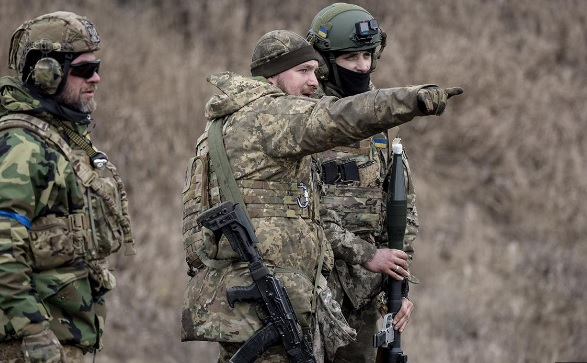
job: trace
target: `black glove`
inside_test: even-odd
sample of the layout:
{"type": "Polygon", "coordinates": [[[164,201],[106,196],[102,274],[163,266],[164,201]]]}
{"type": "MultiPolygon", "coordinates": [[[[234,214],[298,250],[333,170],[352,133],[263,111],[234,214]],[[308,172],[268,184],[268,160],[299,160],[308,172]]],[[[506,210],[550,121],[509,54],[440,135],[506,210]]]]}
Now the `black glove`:
{"type": "Polygon", "coordinates": [[[425,115],[441,115],[445,110],[448,99],[454,96],[462,94],[465,91],[460,87],[454,87],[445,89],[435,86],[429,86],[419,90],[417,96],[418,106],[425,115]]]}

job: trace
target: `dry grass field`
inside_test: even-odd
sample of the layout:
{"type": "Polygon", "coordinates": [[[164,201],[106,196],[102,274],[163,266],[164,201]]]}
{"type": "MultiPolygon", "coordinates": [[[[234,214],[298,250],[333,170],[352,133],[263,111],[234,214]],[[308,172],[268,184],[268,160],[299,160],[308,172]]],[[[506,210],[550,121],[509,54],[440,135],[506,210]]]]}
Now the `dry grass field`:
{"type": "MultiPolygon", "coordinates": [[[[415,178],[421,226],[412,272],[422,281],[409,292],[417,308],[401,342],[411,362],[544,363],[559,361],[587,361],[587,223],[585,209],[587,186],[587,1],[575,0],[389,0],[355,1],[373,13],[389,36],[389,43],[373,78],[378,87],[427,83],[464,87],[465,94],[454,99],[440,118],[420,118],[403,127],[401,132],[415,178]]],[[[315,13],[330,1],[228,0],[0,0],[0,59],[6,67],[10,34],[25,20],[50,11],[69,10],[88,16],[97,26],[102,38],[99,101],[93,138],[117,165],[128,187],[138,254],[130,259],[119,255],[113,259],[119,286],[109,297],[110,309],[104,350],[96,356],[97,363],[206,363],[215,361],[215,344],[179,342],[179,322],[184,286],[187,280],[181,237],[181,192],[187,160],[204,125],[203,106],[216,90],[204,81],[207,74],[228,69],[248,75],[251,50],[261,34],[274,29],[290,29],[304,35],[315,13]]]]}

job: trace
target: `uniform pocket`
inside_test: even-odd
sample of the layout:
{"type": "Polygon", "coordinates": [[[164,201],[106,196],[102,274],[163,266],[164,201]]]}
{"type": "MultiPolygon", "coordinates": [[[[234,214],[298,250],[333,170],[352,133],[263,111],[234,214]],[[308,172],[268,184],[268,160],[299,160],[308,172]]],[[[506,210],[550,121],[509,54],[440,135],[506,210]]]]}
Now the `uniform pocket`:
{"type": "Polygon", "coordinates": [[[69,233],[68,226],[64,217],[58,217],[53,214],[48,216],[40,217],[33,221],[29,234],[31,242],[31,250],[35,269],[41,271],[65,265],[74,260],[75,256],[73,241],[69,233]]]}
{"type": "Polygon", "coordinates": [[[51,311],[52,320],[50,322],[50,328],[56,335],[60,341],[66,341],[70,345],[77,346],[87,352],[100,346],[100,335],[104,328],[105,313],[103,296],[94,296],[91,284],[88,278],[81,275],[76,279],[62,285],[58,288],[48,284],[47,288],[54,291],[43,299],[51,311]]]}
{"type": "Polygon", "coordinates": [[[295,311],[295,314],[302,328],[307,328],[311,326],[313,313],[312,308],[312,301],[314,286],[311,279],[304,274],[296,271],[285,268],[276,268],[274,276],[281,282],[285,289],[292,305],[295,311]]]}
{"type": "Polygon", "coordinates": [[[116,184],[113,179],[101,177],[99,181],[104,194],[99,196],[88,189],[90,195],[89,199],[91,203],[90,217],[92,226],[94,246],[96,253],[95,258],[103,258],[117,251],[121,246],[123,239],[123,234],[122,227],[119,223],[116,216],[116,211],[121,214],[121,201],[116,184]]]}
{"type": "MultiPolygon", "coordinates": [[[[207,177],[207,162],[201,157],[192,157],[189,162],[186,170],[186,174],[184,186],[182,193],[183,203],[183,218],[182,235],[187,264],[192,268],[196,269],[203,266],[198,250],[203,250],[204,240],[214,240],[213,233],[205,229],[203,231],[197,223],[196,218],[202,211],[202,194],[207,192],[207,187],[206,183],[207,177]]],[[[216,254],[216,243],[212,243],[213,251],[206,251],[208,256],[213,259],[216,254]]]]}

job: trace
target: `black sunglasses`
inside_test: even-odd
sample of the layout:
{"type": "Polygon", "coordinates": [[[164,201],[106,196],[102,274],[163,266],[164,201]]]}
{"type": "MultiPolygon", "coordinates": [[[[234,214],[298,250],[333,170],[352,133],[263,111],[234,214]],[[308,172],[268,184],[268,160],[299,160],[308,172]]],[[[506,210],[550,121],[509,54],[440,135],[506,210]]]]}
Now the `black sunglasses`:
{"type": "Polygon", "coordinates": [[[74,64],[70,64],[70,74],[74,76],[79,77],[86,79],[91,78],[94,74],[99,72],[100,61],[99,59],[94,61],[86,61],[74,64]]]}

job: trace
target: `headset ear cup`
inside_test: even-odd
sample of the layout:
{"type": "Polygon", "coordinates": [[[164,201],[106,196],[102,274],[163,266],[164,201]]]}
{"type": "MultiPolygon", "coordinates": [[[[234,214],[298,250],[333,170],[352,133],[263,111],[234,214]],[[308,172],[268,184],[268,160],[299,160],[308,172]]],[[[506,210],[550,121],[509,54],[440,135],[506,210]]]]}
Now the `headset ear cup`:
{"type": "Polygon", "coordinates": [[[381,55],[380,53],[373,53],[372,58],[371,66],[370,71],[371,73],[375,71],[377,64],[377,62],[381,55]]]}
{"type": "Polygon", "coordinates": [[[36,86],[37,86],[45,93],[51,95],[55,94],[63,78],[63,71],[58,61],[53,58],[46,57],[40,59],[35,65],[32,72],[32,78],[36,86]]]}

